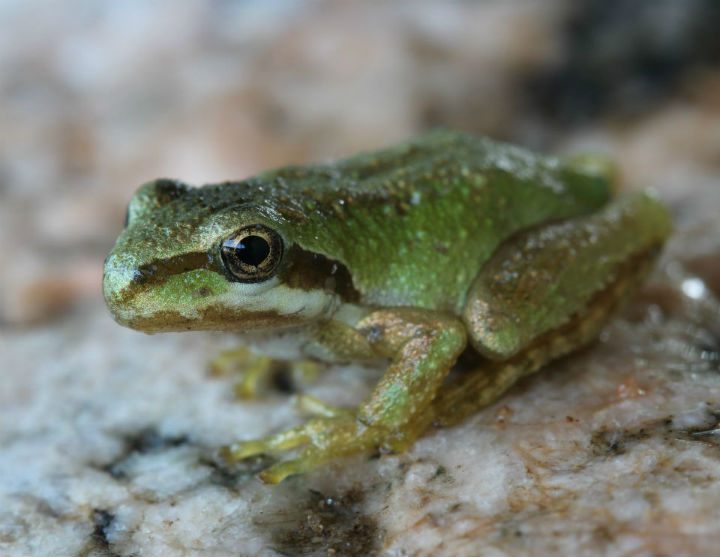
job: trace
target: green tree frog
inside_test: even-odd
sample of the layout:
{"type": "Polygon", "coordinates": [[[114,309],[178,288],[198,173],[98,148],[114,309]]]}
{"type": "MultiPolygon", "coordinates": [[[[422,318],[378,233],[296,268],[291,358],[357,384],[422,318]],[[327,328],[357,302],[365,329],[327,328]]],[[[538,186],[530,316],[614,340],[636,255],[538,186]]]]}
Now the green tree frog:
{"type": "Polygon", "coordinates": [[[603,325],[644,278],[671,229],[670,215],[663,204],[645,192],[610,199],[615,175],[609,162],[587,157],[560,158],[539,156],[517,147],[453,131],[436,131],[404,144],[326,164],[281,167],[244,180],[194,187],[163,178],[143,185],[129,203],[127,225],[104,264],[104,298],[118,323],[145,332],[208,330],[255,332],[267,339],[282,338],[300,357],[330,362],[383,363],[386,372],[358,408],[341,408],[314,401],[315,416],[304,424],[263,439],[237,442],[222,452],[232,462],[255,454],[300,449],[294,458],[278,461],[260,474],[270,484],[343,455],[375,450],[400,451],[407,447],[431,424],[452,424],[499,397],[520,378],[595,339],[603,325]],[[473,368],[450,381],[447,374],[463,352],[475,355],[473,368]]]}

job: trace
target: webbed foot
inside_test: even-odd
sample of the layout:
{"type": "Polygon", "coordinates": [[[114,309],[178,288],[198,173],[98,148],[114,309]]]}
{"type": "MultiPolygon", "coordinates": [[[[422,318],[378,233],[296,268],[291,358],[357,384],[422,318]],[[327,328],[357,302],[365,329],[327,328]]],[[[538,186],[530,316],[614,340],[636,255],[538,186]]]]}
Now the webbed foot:
{"type": "Polygon", "coordinates": [[[331,416],[316,417],[301,425],[262,439],[238,442],[221,449],[220,456],[227,461],[232,463],[259,454],[274,454],[299,447],[306,446],[296,457],[278,462],[261,472],[258,476],[265,484],[277,484],[289,475],[303,473],[326,461],[346,455],[365,452],[378,447],[392,448],[392,437],[386,429],[376,426],[368,426],[359,421],[352,410],[347,410],[331,416]]]}

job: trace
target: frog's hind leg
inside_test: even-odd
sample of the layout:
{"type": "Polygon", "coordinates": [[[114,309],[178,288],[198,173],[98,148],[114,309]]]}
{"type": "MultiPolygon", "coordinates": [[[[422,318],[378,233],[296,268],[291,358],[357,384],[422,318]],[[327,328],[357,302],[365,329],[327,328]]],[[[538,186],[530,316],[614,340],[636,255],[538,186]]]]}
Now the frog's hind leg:
{"type": "Polygon", "coordinates": [[[437,394],[425,419],[430,422],[443,426],[453,425],[479,409],[496,401],[513,385],[520,379],[539,370],[549,362],[565,355],[593,341],[607,322],[628,300],[651,269],[657,250],[649,249],[628,260],[617,268],[615,280],[592,299],[582,311],[572,316],[565,324],[538,337],[526,348],[505,361],[486,361],[473,370],[469,370],[456,380],[444,385],[437,394]]]}
{"type": "MultiPolygon", "coordinates": [[[[493,403],[519,379],[540,369],[547,363],[593,341],[610,317],[625,305],[648,273],[654,260],[655,250],[647,250],[628,262],[618,270],[617,279],[591,301],[586,312],[575,316],[563,326],[540,337],[524,351],[506,361],[485,361],[473,369],[467,369],[459,379],[443,386],[434,400],[430,411],[425,418],[429,422],[444,426],[455,424],[480,408],[493,403]]],[[[681,298],[679,302],[692,322],[700,323],[714,331],[720,330],[720,299],[711,292],[697,276],[692,275],[678,264],[674,263],[658,270],[664,281],[675,285],[681,298]]],[[[701,350],[699,356],[710,363],[720,361],[720,350],[701,350]]],[[[689,347],[681,346],[681,350],[686,351],[689,347]]]]}
{"type": "Polygon", "coordinates": [[[670,215],[662,204],[651,196],[641,193],[626,196],[610,203],[594,214],[532,229],[516,236],[505,242],[483,266],[469,289],[462,314],[473,348],[491,360],[506,361],[529,348],[540,338],[586,312],[598,294],[624,281],[623,273],[636,278],[635,285],[643,279],[650,267],[631,263],[653,258],[669,235],[671,227],[670,215]]]}

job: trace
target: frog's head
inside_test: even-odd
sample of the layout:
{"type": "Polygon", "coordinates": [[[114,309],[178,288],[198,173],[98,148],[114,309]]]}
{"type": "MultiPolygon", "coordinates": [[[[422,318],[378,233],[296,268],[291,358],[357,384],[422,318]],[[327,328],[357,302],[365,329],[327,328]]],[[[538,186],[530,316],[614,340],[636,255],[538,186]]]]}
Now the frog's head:
{"type": "Polygon", "coordinates": [[[352,289],[351,282],[330,259],[304,250],[296,244],[293,232],[294,223],[282,217],[268,203],[258,203],[256,195],[247,195],[251,187],[245,183],[223,184],[192,188],[173,180],[156,180],[141,187],[129,203],[126,226],[105,263],[103,287],[106,303],[117,321],[126,326],[147,332],[206,329],[242,331],[293,326],[327,316],[337,307],[344,290],[352,289]]]}

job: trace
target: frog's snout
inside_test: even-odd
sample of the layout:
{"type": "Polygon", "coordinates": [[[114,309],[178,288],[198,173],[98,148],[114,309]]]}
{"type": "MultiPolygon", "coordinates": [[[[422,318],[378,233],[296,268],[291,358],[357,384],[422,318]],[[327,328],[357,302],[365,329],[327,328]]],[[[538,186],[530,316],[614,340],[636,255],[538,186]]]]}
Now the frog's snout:
{"type": "Polygon", "coordinates": [[[133,282],[136,273],[135,269],[124,266],[119,262],[117,256],[111,253],[105,260],[103,272],[103,295],[107,306],[115,319],[122,324],[127,325],[126,321],[122,317],[122,311],[123,305],[127,305],[129,288],[133,282]]]}

